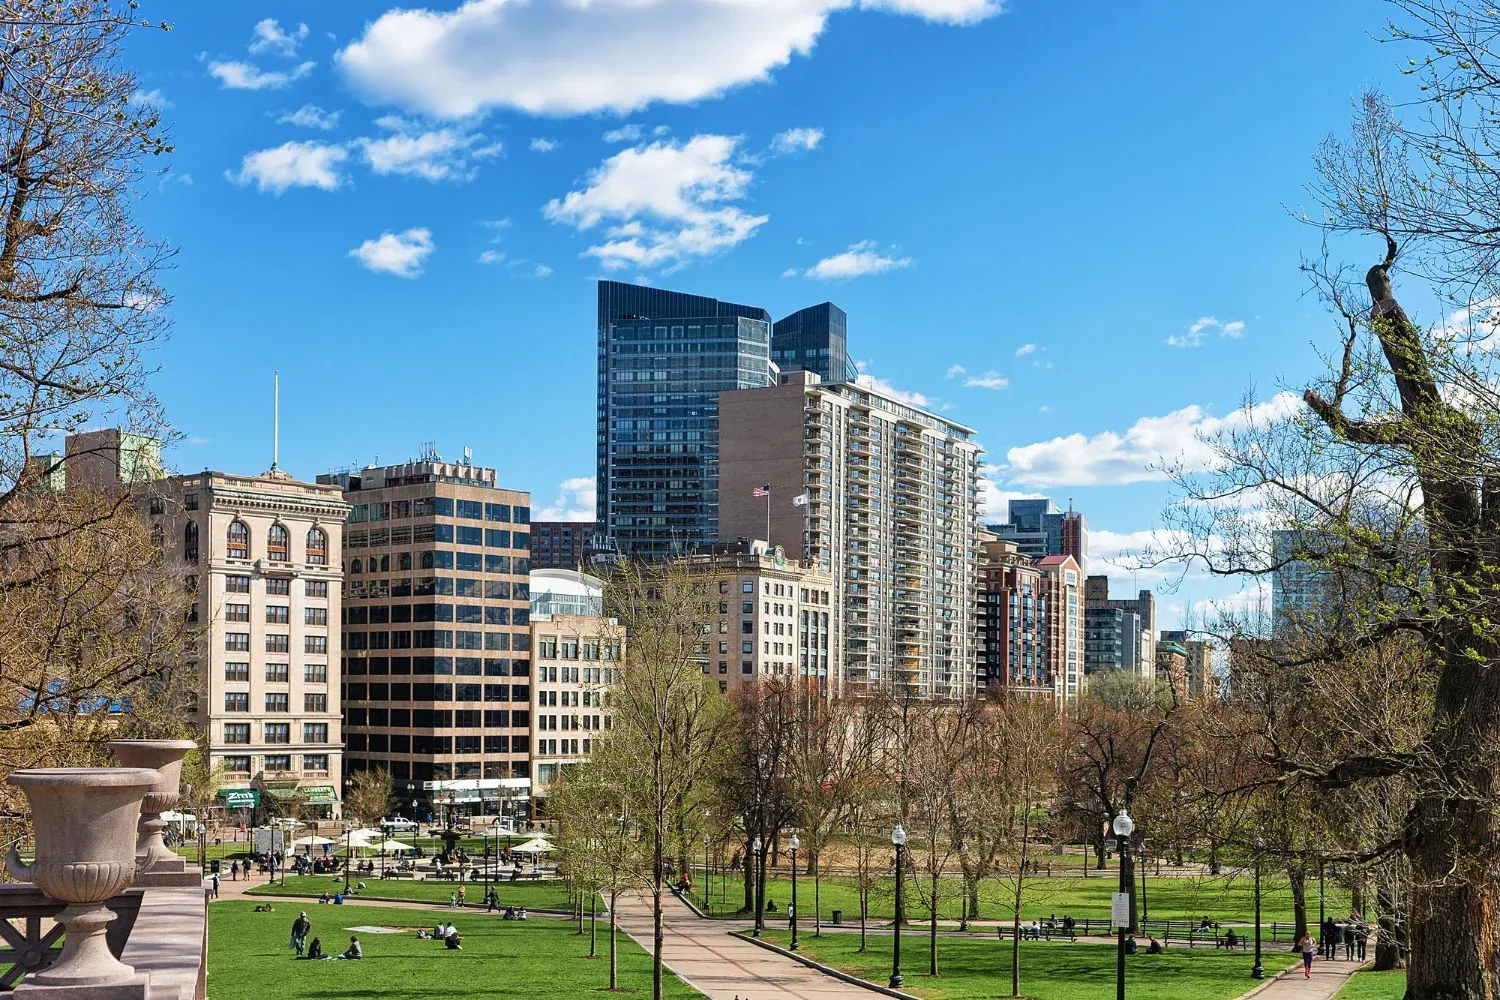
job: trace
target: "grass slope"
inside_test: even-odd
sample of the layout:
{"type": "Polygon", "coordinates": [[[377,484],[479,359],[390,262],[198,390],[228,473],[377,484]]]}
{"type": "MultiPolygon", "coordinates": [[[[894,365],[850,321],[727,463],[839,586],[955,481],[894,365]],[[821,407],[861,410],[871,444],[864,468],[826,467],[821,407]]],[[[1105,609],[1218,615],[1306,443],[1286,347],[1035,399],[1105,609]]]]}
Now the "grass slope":
{"type": "MultiPolygon", "coordinates": [[[[209,1000],[347,1000],[378,996],[410,998],[550,998],[572,1000],[597,997],[607,983],[607,924],[599,924],[598,959],[588,960],[588,936],[577,937],[566,920],[531,919],[523,923],[473,915],[454,916],[453,911],[357,906],[307,908],[316,935],[334,955],[347,947],[351,927],[364,925],[414,927],[452,918],[464,939],[462,951],[448,951],[440,943],[416,938],[414,932],[396,935],[358,933],[365,956],[362,961],[298,962],[287,947],[290,928],[301,906],[290,900],[270,914],[253,912],[252,901],[224,900],[209,907],[209,1000]]],[[[619,936],[621,986],[635,994],[650,994],[650,957],[622,932],[619,936]]],[[[665,995],[672,1000],[692,1000],[701,996],[668,972],[665,978],[665,995]]]]}
{"type": "MultiPolygon", "coordinates": [[[[928,976],[928,941],[920,935],[903,933],[904,991],[933,1000],[984,1000],[1009,993],[1012,944],[976,938],[944,938],[939,940],[939,978],[928,976]]],[[[1252,960],[1249,953],[1171,948],[1161,955],[1138,954],[1127,959],[1127,994],[1134,1000],[1224,1000],[1238,996],[1254,985],[1249,977],[1252,960]]],[[[1110,945],[1027,942],[1022,946],[1021,994],[1041,1000],[1094,1000],[1114,994],[1116,950],[1110,945]]],[[[869,951],[858,953],[858,934],[827,934],[817,939],[799,934],[801,954],[884,986],[891,972],[892,938],[887,934],[869,937],[869,951]]],[[[1262,961],[1270,975],[1295,963],[1296,957],[1283,951],[1265,953],[1262,961]]],[[[765,935],[775,943],[785,946],[790,938],[784,930],[765,935]]]]}
{"type": "Polygon", "coordinates": [[[1342,989],[1335,995],[1334,1000],[1402,1000],[1406,990],[1405,971],[1373,972],[1357,972],[1342,989]]]}

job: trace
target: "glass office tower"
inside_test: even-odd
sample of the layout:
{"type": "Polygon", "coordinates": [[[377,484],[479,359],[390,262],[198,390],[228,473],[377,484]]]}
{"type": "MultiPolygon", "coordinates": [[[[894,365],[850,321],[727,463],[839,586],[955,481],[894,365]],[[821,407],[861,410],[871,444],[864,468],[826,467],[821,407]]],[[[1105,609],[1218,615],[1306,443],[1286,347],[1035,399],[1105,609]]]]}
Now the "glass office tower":
{"type": "Polygon", "coordinates": [[[795,367],[814,372],[825,382],[853,381],[858,374],[847,348],[847,313],[830,301],[798,311],[776,322],[772,333],[772,360],[784,370],[795,367]]]}
{"type": "Polygon", "coordinates": [[[774,383],[770,358],[771,318],[766,310],[695,295],[603,280],[598,286],[597,528],[621,554],[654,560],[689,551],[718,537],[717,393],[724,390],[766,387],[774,383]]]}

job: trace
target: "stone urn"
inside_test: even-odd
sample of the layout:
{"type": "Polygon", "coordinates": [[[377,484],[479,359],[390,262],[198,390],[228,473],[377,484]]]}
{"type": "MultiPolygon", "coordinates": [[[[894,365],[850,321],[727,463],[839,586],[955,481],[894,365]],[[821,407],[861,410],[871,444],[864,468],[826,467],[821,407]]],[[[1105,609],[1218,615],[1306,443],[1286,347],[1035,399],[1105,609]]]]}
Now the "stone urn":
{"type": "Polygon", "coordinates": [[[126,890],[135,878],[137,862],[135,852],[142,797],[161,780],[158,771],[142,768],[45,768],[15,770],[6,781],[22,790],[30,802],[36,845],[36,860],[27,867],[13,848],[3,857],[7,868],[18,879],[33,882],[49,897],[69,904],[55,918],[66,927],[64,946],[57,962],[28,981],[38,986],[101,986],[132,981],[135,972],[110,954],[104,931],[115,915],[102,903],[126,890]]]}
{"type": "Polygon", "coordinates": [[[162,834],[168,824],[160,814],[176,808],[180,799],[180,778],[183,761],[187,753],[197,746],[192,740],[115,740],[107,743],[116,758],[125,768],[150,768],[160,772],[160,780],[143,798],[136,851],[140,864],[140,871],[185,871],[185,861],[165,845],[162,834]]]}

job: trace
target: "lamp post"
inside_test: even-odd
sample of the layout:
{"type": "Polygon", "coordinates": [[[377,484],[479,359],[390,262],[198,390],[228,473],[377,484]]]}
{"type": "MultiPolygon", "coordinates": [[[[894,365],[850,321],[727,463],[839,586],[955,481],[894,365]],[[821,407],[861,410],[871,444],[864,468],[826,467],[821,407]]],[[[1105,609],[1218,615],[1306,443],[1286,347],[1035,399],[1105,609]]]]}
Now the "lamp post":
{"type": "Polygon", "coordinates": [[[711,860],[710,850],[711,840],[710,834],[705,832],[703,839],[705,847],[704,894],[704,913],[710,912],[711,860]]]}
{"type": "Polygon", "coordinates": [[[1322,929],[1325,922],[1325,904],[1324,900],[1325,890],[1325,863],[1320,859],[1318,868],[1319,888],[1319,918],[1320,938],[1323,932],[1322,929]]]}
{"type": "Polygon", "coordinates": [[[351,837],[352,825],[347,822],[343,824],[346,840],[345,874],[344,893],[347,897],[349,890],[349,874],[352,857],[351,837]]]}
{"type": "Polygon", "coordinates": [[[1139,853],[1138,859],[1141,863],[1140,892],[1140,920],[1143,925],[1148,918],[1147,889],[1147,883],[1148,867],[1145,837],[1143,834],[1143,841],[1139,853]]]}
{"type": "MultiPolygon", "coordinates": [[[[1128,895],[1133,881],[1130,871],[1129,858],[1130,837],[1134,828],[1134,822],[1123,806],[1112,822],[1112,829],[1116,836],[1119,850],[1119,893],[1128,895]]],[[[1117,975],[1116,994],[1117,1000],[1125,1000],[1125,968],[1126,946],[1129,920],[1128,913],[1125,922],[1118,927],[1116,971],[1117,975]]]]}
{"type": "Polygon", "coordinates": [[[791,938],[790,943],[790,950],[795,951],[799,950],[797,933],[798,929],[797,894],[797,852],[801,842],[794,832],[787,843],[790,851],[791,875],[791,888],[790,929],[791,938]]]}
{"type": "Polygon", "coordinates": [[[1255,961],[1251,971],[1251,978],[1257,980],[1263,979],[1265,975],[1262,962],[1261,901],[1261,840],[1257,837],[1255,844],[1254,869],[1255,961]]]}
{"type": "Polygon", "coordinates": [[[760,937],[764,929],[764,868],[765,850],[762,838],[758,835],[754,840],[752,845],[753,855],[751,862],[755,867],[755,907],[753,937],[760,937]]]}
{"type": "Polygon", "coordinates": [[[891,832],[891,841],[895,848],[895,911],[893,923],[893,966],[888,985],[892,989],[900,989],[904,983],[900,969],[900,924],[903,913],[903,872],[904,850],[907,839],[907,832],[902,824],[898,823],[891,832]]]}

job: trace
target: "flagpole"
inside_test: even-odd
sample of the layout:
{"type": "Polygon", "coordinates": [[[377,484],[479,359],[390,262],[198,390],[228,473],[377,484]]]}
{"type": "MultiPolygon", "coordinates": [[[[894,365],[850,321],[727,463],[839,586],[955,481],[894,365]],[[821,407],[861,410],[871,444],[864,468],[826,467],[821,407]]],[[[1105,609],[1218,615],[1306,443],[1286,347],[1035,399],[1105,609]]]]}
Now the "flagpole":
{"type": "Polygon", "coordinates": [[[769,550],[771,543],[771,491],[767,489],[766,496],[766,539],[769,550]]]}

